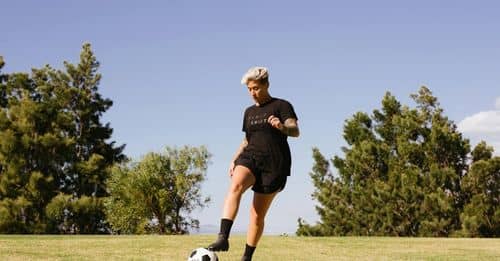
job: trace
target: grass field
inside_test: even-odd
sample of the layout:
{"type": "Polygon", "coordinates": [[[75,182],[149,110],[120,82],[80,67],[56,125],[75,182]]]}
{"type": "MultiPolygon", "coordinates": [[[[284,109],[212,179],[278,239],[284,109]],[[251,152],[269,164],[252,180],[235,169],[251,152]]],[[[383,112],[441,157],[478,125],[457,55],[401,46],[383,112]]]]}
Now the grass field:
{"type": "MultiPolygon", "coordinates": [[[[254,260],[258,261],[303,260],[459,260],[500,260],[500,239],[413,238],[357,237],[336,237],[316,238],[300,237],[264,236],[254,256],[254,260]]],[[[209,244],[215,236],[62,236],[0,235],[0,260],[186,260],[192,249],[209,244]]],[[[232,236],[230,240],[231,247],[229,252],[217,254],[221,260],[240,260],[245,242],[245,236],[232,236]]]]}

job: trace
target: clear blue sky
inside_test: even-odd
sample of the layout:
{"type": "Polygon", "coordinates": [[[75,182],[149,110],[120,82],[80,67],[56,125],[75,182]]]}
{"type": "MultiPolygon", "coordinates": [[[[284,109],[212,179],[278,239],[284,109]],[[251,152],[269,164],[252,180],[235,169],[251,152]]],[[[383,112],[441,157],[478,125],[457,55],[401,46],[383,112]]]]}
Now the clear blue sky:
{"type": "MultiPolygon", "coordinates": [[[[195,214],[203,226],[218,225],[224,195],[228,185],[227,166],[242,138],[241,125],[243,111],[252,102],[239,78],[250,66],[261,65],[270,68],[271,94],[288,100],[295,106],[302,132],[300,139],[290,139],[293,159],[292,175],[284,192],[279,195],[268,215],[266,234],[295,233],[299,216],[314,224],[317,217],[310,195],[314,190],[308,174],[312,166],[311,148],[317,145],[328,158],[338,154],[343,143],[342,128],[344,121],[357,111],[369,112],[378,107],[384,92],[391,91],[402,103],[414,106],[408,96],[422,85],[428,86],[439,99],[447,115],[460,126],[475,143],[481,137],[500,149],[500,3],[496,1],[218,1],[17,1],[3,2],[0,8],[0,53],[6,61],[4,72],[25,71],[48,64],[61,69],[63,61],[77,62],[82,44],[89,41],[101,65],[102,80],[99,92],[114,101],[114,105],[103,117],[114,129],[113,140],[127,144],[125,154],[137,159],[149,151],[160,151],[163,146],[206,145],[213,156],[203,191],[213,199],[209,207],[195,214]]],[[[246,231],[251,192],[244,199],[234,228],[238,231],[246,231]]]]}

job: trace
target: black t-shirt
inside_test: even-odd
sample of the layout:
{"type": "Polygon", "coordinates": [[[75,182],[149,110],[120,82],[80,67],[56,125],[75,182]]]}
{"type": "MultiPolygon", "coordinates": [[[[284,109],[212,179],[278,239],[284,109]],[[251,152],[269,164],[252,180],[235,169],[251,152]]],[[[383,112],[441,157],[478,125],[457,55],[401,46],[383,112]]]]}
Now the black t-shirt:
{"type": "Polygon", "coordinates": [[[243,130],[246,134],[248,144],[242,153],[247,153],[263,155],[267,156],[271,162],[269,162],[286,175],[290,175],[291,159],[289,146],[287,140],[287,136],[267,122],[268,117],[273,115],[279,118],[282,124],[289,118],[293,118],[298,119],[292,106],[288,101],[278,98],[273,98],[269,101],[259,106],[253,105],[249,107],[245,110],[243,125],[243,130]]]}

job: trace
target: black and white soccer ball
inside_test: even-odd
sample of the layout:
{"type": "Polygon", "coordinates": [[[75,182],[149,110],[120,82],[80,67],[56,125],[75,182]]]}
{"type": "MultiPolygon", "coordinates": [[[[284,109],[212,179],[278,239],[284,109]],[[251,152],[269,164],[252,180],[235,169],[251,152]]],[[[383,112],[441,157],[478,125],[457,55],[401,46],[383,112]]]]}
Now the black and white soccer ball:
{"type": "Polygon", "coordinates": [[[193,250],[187,260],[188,261],[217,261],[219,260],[217,256],[214,252],[207,250],[209,249],[203,248],[198,248],[194,250],[193,250]]]}

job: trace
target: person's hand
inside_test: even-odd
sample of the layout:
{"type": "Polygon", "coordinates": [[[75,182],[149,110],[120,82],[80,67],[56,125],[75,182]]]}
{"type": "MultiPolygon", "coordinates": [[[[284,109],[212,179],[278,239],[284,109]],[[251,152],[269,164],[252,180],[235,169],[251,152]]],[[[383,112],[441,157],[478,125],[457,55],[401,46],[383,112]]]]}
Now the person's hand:
{"type": "Polygon", "coordinates": [[[275,128],[281,131],[282,130],[284,126],[283,125],[279,119],[279,118],[273,115],[272,115],[270,116],[269,116],[267,120],[269,124],[270,124],[275,128]]]}
{"type": "Polygon", "coordinates": [[[235,166],[234,161],[231,161],[229,168],[229,176],[232,177],[233,175],[234,170],[235,166]]]}

